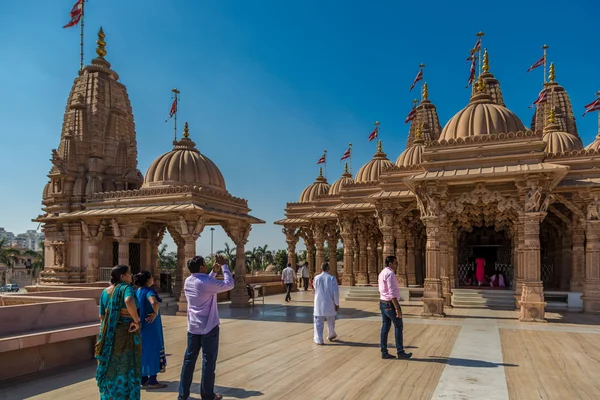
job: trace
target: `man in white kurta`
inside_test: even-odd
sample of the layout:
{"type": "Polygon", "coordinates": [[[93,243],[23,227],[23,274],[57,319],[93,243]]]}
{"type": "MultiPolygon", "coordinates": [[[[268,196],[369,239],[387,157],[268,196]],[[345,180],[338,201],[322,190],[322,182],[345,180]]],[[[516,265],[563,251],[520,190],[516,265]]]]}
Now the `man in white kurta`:
{"type": "Polygon", "coordinates": [[[314,342],[320,345],[324,344],[323,336],[324,326],[324,321],[327,320],[328,328],[328,340],[333,341],[337,336],[335,332],[335,322],[336,314],[339,309],[339,290],[337,280],[335,277],[329,274],[329,263],[322,263],[322,272],[313,279],[313,285],[315,294],[314,301],[314,342]]]}

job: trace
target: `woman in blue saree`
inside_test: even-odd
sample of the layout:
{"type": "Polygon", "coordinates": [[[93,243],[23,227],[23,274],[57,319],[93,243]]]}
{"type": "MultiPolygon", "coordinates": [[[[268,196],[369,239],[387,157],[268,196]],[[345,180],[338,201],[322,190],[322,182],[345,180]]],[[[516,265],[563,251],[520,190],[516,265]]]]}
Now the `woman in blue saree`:
{"type": "Polygon", "coordinates": [[[142,386],[148,389],[161,389],[168,385],[157,382],[157,373],[166,371],[166,359],[164,345],[164,340],[161,316],[159,310],[162,301],[160,297],[153,288],[154,279],[151,273],[147,271],[143,271],[135,275],[134,279],[134,283],[137,288],[136,294],[138,302],[140,306],[142,349],[142,386]]]}
{"type": "Polygon", "coordinates": [[[141,364],[141,341],[139,332],[140,320],[137,309],[137,300],[134,289],[131,285],[132,275],[128,266],[118,265],[111,270],[111,285],[102,292],[99,303],[101,323],[100,331],[95,348],[95,357],[98,362],[96,378],[100,393],[100,400],[140,400],[141,364]]]}

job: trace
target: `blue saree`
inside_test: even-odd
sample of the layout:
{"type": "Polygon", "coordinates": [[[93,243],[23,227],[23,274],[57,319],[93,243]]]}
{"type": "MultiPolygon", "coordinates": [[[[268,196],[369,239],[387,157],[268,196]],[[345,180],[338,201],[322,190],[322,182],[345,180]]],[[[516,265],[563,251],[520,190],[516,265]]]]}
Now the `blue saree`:
{"type": "Polygon", "coordinates": [[[162,300],[152,287],[142,287],[137,290],[136,295],[140,306],[142,349],[142,377],[149,377],[154,376],[161,372],[165,372],[166,368],[166,358],[164,346],[164,340],[161,316],[159,312],[153,322],[148,324],[145,320],[149,313],[153,313],[153,308],[148,298],[154,296],[158,302],[162,302],[162,300]]]}
{"type": "Polygon", "coordinates": [[[100,393],[100,400],[140,400],[141,364],[141,343],[139,331],[129,333],[128,330],[132,319],[120,315],[121,309],[125,308],[125,298],[131,296],[135,299],[134,289],[129,285],[122,283],[116,285],[111,294],[104,291],[100,298],[100,313],[102,321],[95,349],[95,357],[98,362],[96,378],[100,393]]]}

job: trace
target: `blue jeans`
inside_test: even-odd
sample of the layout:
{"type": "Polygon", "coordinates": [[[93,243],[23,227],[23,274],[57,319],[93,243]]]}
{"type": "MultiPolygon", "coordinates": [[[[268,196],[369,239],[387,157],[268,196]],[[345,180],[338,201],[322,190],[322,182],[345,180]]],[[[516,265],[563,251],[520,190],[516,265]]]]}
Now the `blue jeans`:
{"type": "Polygon", "coordinates": [[[219,337],[219,326],[217,326],[208,333],[203,335],[192,334],[188,332],[188,342],[181,373],[178,400],[185,400],[189,398],[193,375],[200,350],[202,350],[202,367],[201,390],[201,398],[204,400],[213,400],[215,396],[214,392],[215,376],[215,371],[218,351],[219,337]]]}
{"type": "Polygon", "coordinates": [[[395,309],[393,303],[386,303],[380,302],[380,308],[382,315],[382,324],[380,340],[380,348],[382,353],[388,353],[387,343],[388,335],[393,322],[397,354],[400,354],[404,352],[403,341],[403,323],[402,318],[397,318],[395,309]]]}

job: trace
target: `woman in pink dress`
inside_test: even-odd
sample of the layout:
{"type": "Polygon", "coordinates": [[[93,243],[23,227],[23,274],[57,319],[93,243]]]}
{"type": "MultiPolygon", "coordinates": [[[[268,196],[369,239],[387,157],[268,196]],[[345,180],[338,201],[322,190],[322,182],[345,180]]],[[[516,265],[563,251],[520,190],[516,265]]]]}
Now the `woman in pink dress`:
{"type": "Polygon", "coordinates": [[[485,278],[485,259],[480,257],[479,257],[475,259],[476,267],[476,278],[478,282],[478,283],[480,287],[485,278]]]}

